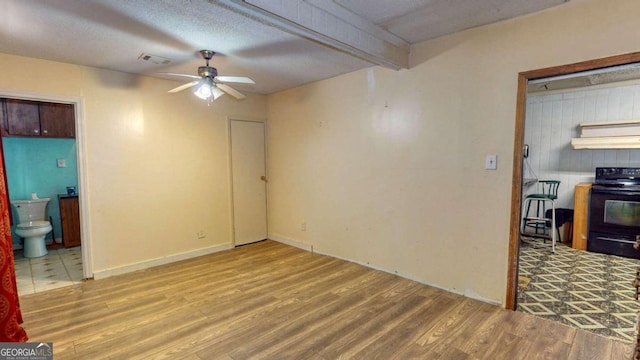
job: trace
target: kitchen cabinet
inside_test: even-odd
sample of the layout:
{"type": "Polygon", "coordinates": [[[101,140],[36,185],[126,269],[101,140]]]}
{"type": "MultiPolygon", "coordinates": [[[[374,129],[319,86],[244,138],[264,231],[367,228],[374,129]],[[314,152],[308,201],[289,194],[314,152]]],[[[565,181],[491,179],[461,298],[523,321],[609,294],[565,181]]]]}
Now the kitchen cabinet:
{"type": "Polygon", "coordinates": [[[589,207],[590,191],[593,184],[578,184],[575,186],[574,205],[573,234],[572,247],[576,249],[583,250],[587,250],[588,222],[589,216],[588,211],[589,207]]]}
{"type": "Polygon", "coordinates": [[[61,220],[62,234],[62,240],[65,248],[80,246],[81,244],[80,224],[79,207],[79,203],[78,196],[74,196],[58,195],[61,220]]]}
{"type": "Polygon", "coordinates": [[[75,113],[73,104],[65,104],[12,99],[2,99],[2,136],[27,136],[61,138],[75,138],[75,113]]]}

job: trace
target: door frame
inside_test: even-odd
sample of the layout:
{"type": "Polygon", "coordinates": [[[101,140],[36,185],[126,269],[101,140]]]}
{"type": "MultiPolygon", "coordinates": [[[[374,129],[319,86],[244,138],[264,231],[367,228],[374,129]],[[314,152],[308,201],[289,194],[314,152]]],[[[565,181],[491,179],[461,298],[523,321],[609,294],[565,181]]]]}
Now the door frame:
{"type": "Polygon", "coordinates": [[[75,108],[76,153],[78,170],[78,187],[82,249],[83,275],[85,279],[93,278],[92,240],[90,236],[90,228],[91,230],[89,211],[89,200],[86,147],[86,139],[84,125],[84,101],[82,97],[66,96],[61,96],[48,94],[24,92],[11,91],[0,89],[0,97],[4,97],[27,100],[73,104],[75,108]]]}
{"type": "Polygon", "coordinates": [[[510,229],[508,255],[508,262],[507,285],[505,304],[506,309],[515,310],[516,306],[518,266],[519,232],[519,227],[521,207],[522,172],[523,161],[524,129],[525,124],[527,81],[536,79],[562,75],[608,67],[640,62],[640,51],[626,54],[612,56],[570,64],[550,67],[518,73],[518,82],[516,106],[513,163],[510,229]]]}
{"type": "Polygon", "coordinates": [[[231,242],[232,246],[236,247],[235,234],[234,204],[233,189],[233,168],[232,149],[231,126],[232,121],[236,121],[262,123],[264,128],[264,154],[265,176],[267,180],[265,183],[265,203],[266,229],[267,233],[266,236],[268,239],[269,233],[269,212],[268,181],[269,177],[268,170],[268,164],[267,160],[268,156],[267,135],[268,131],[267,120],[265,119],[250,118],[241,116],[231,116],[227,118],[228,146],[228,158],[229,180],[229,201],[230,209],[229,216],[231,235],[231,242]]]}

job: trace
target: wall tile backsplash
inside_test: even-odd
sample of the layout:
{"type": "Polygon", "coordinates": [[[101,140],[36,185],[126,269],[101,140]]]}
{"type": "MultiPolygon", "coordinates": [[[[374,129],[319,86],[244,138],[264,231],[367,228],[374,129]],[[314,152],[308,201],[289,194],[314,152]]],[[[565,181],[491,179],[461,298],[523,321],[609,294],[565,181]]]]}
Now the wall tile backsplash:
{"type": "MultiPolygon", "coordinates": [[[[610,166],[615,167],[640,167],[640,149],[618,150],[574,150],[571,146],[571,139],[579,136],[579,124],[583,122],[595,122],[640,119],[640,84],[627,83],[614,87],[576,89],[561,93],[528,95],[525,122],[525,144],[530,145],[529,158],[525,160],[523,172],[525,178],[531,178],[560,180],[559,197],[556,207],[573,208],[574,186],[580,183],[593,182],[596,167],[610,166]]],[[[524,188],[525,194],[536,191],[535,185],[524,188]]]]}

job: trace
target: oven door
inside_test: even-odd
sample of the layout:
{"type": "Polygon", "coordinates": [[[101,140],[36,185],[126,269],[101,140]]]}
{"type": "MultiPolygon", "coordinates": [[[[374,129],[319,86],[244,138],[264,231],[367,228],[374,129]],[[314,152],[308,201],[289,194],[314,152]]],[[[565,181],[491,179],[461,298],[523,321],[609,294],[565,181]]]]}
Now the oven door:
{"type": "Polygon", "coordinates": [[[594,187],[591,194],[589,224],[589,235],[587,243],[587,250],[597,252],[635,258],[640,258],[640,252],[635,250],[633,246],[640,235],[640,192],[636,192],[617,189],[604,189],[594,187]]]}

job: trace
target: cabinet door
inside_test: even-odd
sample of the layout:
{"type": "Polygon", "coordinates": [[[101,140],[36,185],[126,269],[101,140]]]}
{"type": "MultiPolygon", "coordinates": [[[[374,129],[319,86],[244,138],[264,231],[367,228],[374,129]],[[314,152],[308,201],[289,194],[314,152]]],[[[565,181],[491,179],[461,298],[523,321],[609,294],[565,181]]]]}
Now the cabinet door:
{"type": "Polygon", "coordinates": [[[5,122],[3,125],[4,135],[20,136],[40,136],[39,106],[38,102],[12,99],[6,99],[6,115],[5,122]]]}
{"type": "Polygon", "coordinates": [[[61,221],[63,244],[65,248],[79,246],[81,245],[80,225],[79,206],[78,196],[77,197],[59,198],[59,202],[61,221]]]}
{"type": "Polygon", "coordinates": [[[42,102],[39,105],[41,135],[44,137],[69,138],[75,138],[75,119],[74,106],[70,104],[65,104],[42,102]]]}

